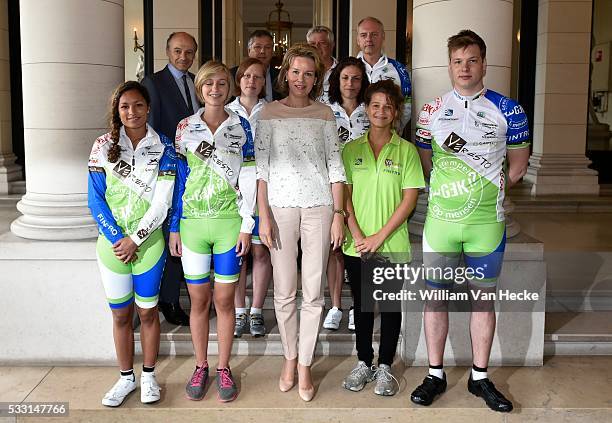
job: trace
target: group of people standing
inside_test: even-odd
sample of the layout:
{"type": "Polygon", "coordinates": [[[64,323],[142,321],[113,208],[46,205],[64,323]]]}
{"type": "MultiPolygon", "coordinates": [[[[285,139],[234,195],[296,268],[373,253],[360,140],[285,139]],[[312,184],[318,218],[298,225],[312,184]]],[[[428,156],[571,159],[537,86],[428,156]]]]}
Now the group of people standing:
{"type": "MultiPolygon", "coordinates": [[[[233,338],[248,332],[257,337],[266,334],[262,311],[269,280],[273,280],[275,311],[285,358],[278,385],[283,393],[297,385],[300,398],[310,402],[316,393],[310,372],[324,307],[324,281],[327,276],[332,304],[322,326],[337,329],[342,318],[340,294],[346,268],[354,303],[350,316],[356,332],[357,363],[341,384],[346,390],[359,391],[374,380],[376,395],[395,395],[400,385],[391,372],[402,322],[401,311],[382,311],[378,365],[373,365],[374,310],[362,307],[364,287],[373,283],[364,263],[384,255],[405,263],[411,261],[407,221],[416,204],[418,193],[430,181],[430,200],[423,242],[425,265],[434,266],[441,260],[458,262],[461,252],[472,265],[487,263],[489,272],[473,286],[494,291],[505,243],[502,201],[505,189],[522,177],[529,152],[527,122],[519,105],[482,85],[486,69],[486,46],[479,36],[468,29],[448,39],[449,71],[454,90],[425,105],[418,116],[416,145],[400,137],[411,115],[411,85],[407,69],[382,53],[385,34],[381,21],[369,16],[358,23],[359,56],[337,60],[331,57],[333,34],[327,27],[313,27],[307,35],[309,44],[295,44],[286,52],[279,70],[269,66],[274,42],[269,32],[255,31],[248,41],[249,57],[233,70],[216,60],[205,63],[194,76],[189,73],[198,46],[187,33],[172,33],[167,42],[168,67],[140,83],[129,81],[120,85],[111,98],[111,131],[96,140],[89,161],[89,205],[100,230],[97,253],[103,284],[113,315],[113,332],[121,376],[101,402],[106,406],[119,406],[137,386],[133,368],[133,303],[140,318],[143,359],[141,402],[157,402],[161,395],[154,371],[159,346],[160,328],[157,306],[164,267],[178,286],[180,268],[168,271],[173,256],[180,259],[191,302],[189,320],[196,363],[185,389],[189,400],[202,400],[209,377],[208,348],[210,307],[214,303],[217,318],[218,360],[215,377],[220,402],[234,401],[239,392],[229,365],[233,338]],[[246,256],[252,253],[253,300],[249,311],[246,307],[246,256]],[[301,248],[301,308],[297,304],[298,248],[301,248]]],[[[496,411],[510,411],[513,405],[494,387],[486,372],[496,319],[491,308],[472,311],[471,328],[474,364],[467,388],[496,411]]],[[[430,366],[428,375],[410,396],[414,403],[428,405],[447,388],[442,364],[449,315],[434,303],[426,305],[424,317],[430,366]]],[[[426,280],[429,289],[452,289],[452,280],[426,280]]],[[[178,295],[164,306],[169,315],[179,316],[178,295]]]]}

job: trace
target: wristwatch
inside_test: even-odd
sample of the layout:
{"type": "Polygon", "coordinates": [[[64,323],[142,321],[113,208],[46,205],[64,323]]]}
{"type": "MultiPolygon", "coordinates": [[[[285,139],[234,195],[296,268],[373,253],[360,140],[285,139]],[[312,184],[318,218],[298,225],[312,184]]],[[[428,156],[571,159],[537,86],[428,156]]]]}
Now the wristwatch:
{"type": "Polygon", "coordinates": [[[335,213],[342,215],[345,218],[349,217],[348,216],[348,212],[342,209],[335,209],[334,212],[335,213]]]}

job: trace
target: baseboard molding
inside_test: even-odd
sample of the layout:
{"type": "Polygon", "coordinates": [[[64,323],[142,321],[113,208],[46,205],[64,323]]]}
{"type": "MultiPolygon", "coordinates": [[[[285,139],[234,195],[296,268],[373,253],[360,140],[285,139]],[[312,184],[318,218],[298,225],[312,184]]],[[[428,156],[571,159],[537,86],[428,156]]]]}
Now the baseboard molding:
{"type": "Polygon", "coordinates": [[[569,312],[608,311],[612,310],[612,293],[606,292],[598,292],[599,296],[586,295],[581,291],[576,290],[574,294],[570,291],[563,291],[562,293],[554,292],[547,292],[546,301],[546,312],[569,312]]]}
{"type": "Polygon", "coordinates": [[[582,356],[605,355],[612,355],[612,341],[607,341],[593,342],[592,340],[586,341],[566,341],[544,340],[544,356],[582,356]]]}

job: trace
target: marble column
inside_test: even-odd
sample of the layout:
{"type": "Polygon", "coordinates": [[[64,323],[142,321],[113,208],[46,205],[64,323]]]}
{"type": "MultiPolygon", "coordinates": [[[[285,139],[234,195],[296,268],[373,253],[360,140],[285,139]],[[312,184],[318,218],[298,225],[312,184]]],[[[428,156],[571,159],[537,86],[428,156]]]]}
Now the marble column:
{"type": "Polygon", "coordinates": [[[13,193],[12,186],[14,182],[22,179],[22,167],[14,163],[17,157],[13,154],[12,143],[11,108],[10,81],[9,48],[8,5],[8,0],[0,0],[0,195],[13,193]]]}
{"type": "MultiPolygon", "coordinates": [[[[412,120],[413,132],[416,118],[423,104],[452,89],[448,73],[448,64],[447,39],[463,29],[470,29],[476,32],[485,40],[487,47],[487,75],[485,81],[486,86],[505,95],[510,94],[513,28],[513,1],[503,0],[449,0],[441,2],[432,2],[428,0],[413,0],[413,53],[412,57],[413,101],[413,116],[412,120]]],[[[421,193],[413,216],[409,222],[410,233],[421,235],[427,209],[427,193],[421,193]]],[[[518,229],[514,223],[512,233],[518,233],[518,229]]]]}
{"type": "Polygon", "coordinates": [[[592,0],[561,1],[551,0],[539,0],[538,11],[538,30],[534,119],[533,149],[527,174],[524,179],[533,184],[531,194],[536,196],[553,194],[598,195],[599,191],[597,172],[588,168],[590,160],[585,157],[587,126],[587,105],[589,89],[589,76],[592,8],[592,0]]]}
{"type": "Polygon", "coordinates": [[[313,25],[324,25],[330,28],[333,28],[333,1],[329,0],[314,0],[313,5],[313,25]]]}
{"type": "Polygon", "coordinates": [[[17,206],[22,215],[11,224],[11,231],[19,237],[42,240],[72,240],[96,237],[97,229],[87,207],[87,161],[94,139],[108,130],[106,121],[108,100],[112,91],[124,78],[123,19],[123,0],[47,0],[42,7],[39,0],[22,0],[20,4],[23,90],[26,181],[26,193],[17,206]]]}

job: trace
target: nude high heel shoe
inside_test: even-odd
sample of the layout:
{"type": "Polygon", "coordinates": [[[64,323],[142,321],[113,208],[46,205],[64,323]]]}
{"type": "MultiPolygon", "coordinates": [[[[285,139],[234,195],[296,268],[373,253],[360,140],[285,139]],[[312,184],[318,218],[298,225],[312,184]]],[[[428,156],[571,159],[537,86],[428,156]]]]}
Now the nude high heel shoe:
{"type": "Polygon", "coordinates": [[[313,398],[315,393],[315,389],[314,386],[310,386],[312,387],[306,389],[300,388],[298,386],[298,392],[301,399],[306,402],[310,402],[313,398]]]}
{"type": "MultiPolygon", "coordinates": [[[[311,386],[307,388],[303,388],[298,385],[298,392],[301,399],[306,402],[310,402],[313,398],[315,394],[315,389],[314,385],[311,385],[311,386]]],[[[310,371],[309,367],[298,364],[298,378],[299,376],[299,367],[307,368],[309,372],[310,371]]]]}
{"type": "Polygon", "coordinates": [[[282,392],[287,392],[291,390],[295,384],[295,377],[292,381],[288,381],[284,380],[281,376],[281,378],[279,378],[279,390],[282,392]]]}
{"type": "MultiPolygon", "coordinates": [[[[282,392],[287,392],[292,389],[295,384],[295,368],[294,368],[291,379],[287,380],[283,379],[284,368],[279,379],[279,390],[282,392]]],[[[286,366],[288,360],[286,360],[284,366],[286,366]]]]}

